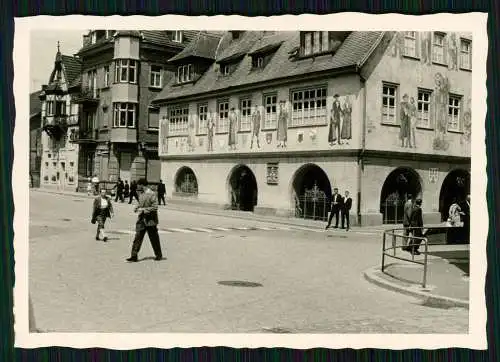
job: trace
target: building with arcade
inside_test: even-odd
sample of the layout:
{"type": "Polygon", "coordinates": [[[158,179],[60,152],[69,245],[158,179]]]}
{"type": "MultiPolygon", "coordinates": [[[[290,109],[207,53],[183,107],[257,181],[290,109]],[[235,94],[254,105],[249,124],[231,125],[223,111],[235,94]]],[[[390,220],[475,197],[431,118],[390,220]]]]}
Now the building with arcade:
{"type": "Polygon", "coordinates": [[[177,72],[152,102],[152,106],[159,108],[159,156],[161,164],[161,177],[166,184],[168,196],[188,201],[255,212],[325,220],[328,212],[332,189],[337,187],[342,195],[348,189],[353,200],[351,218],[358,226],[401,223],[403,204],[409,194],[422,198],[425,223],[435,223],[443,219],[453,198],[464,199],[470,190],[472,41],[471,34],[435,32],[339,32],[317,31],[278,32],[270,31],[229,31],[218,40],[202,35],[168,61],[177,72]]]}

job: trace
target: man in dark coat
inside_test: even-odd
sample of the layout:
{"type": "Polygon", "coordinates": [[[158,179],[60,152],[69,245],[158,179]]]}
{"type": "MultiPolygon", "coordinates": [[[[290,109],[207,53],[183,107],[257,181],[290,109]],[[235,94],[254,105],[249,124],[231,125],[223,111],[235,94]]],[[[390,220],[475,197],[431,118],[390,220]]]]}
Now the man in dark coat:
{"type": "Polygon", "coordinates": [[[410,220],[410,225],[413,229],[412,230],[412,235],[414,238],[411,238],[407,249],[405,250],[415,255],[420,255],[420,252],[418,251],[420,244],[422,240],[420,239],[416,239],[414,237],[421,238],[423,235],[423,213],[421,207],[422,203],[422,199],[417,199],[413,207],[410,220]]]}
{"type": "Polygon", "coordinates": [[[350,227],[350,224],[349,215],[352,205],[352,200],[350,196],[349,195],[349,191],[345,191],[345,196],[343,199],[342,207],[341,212],[341,216],[342,222],[341,220],[342,225],[341,228],[344,229],[344,225],[346,225],[346,231],[349,231],[350,227]]]}
{"type": "Polygon", "coordinates": [[[137,182],[134,180],[133,180],[130,185],[130,191],[129,200],[129,204],[131,204],[134,197],[135,198],[136,198],[138,202],[139,200],[137,192],[137,182]]]}
{"type": "Polygon", "coordinates": [[[332,197],[330,214],[327,225],[324,229],[328,229],[331,225],[332,220],[334,215],[335,215],[335,228],[338,228],[339,218],[339,213],[342,207],[343,202],[343,198],[342,197],[338,192],[338,188],[334,188],[332,197]]]}
{"type": "Polygon", "coordinates": [[[100,190],[100,195],[94,200],[93,207],[91,222],[93,224],[97,223],[96,240],[100,240],[101,234],[105,243],[108,239],[104,232],[105,222],[108,217],[111,218],[113,215],[113,207],[110,198],[106,195],[106,191],[104,188],[100,190]]]}
{"type": "Polygon", "coordinates": [[[163,200],[163,204],[166,205],[165,197],[166,191],[165,185],[162,181],[161,178],[157,188],[158,202],[159,206],[163,200]]]}
{"type": "Polygon", "coordinates": [[[138,213],[138,218],[136,224],[136,232],[131,251],[131,256],[125,260],[129,262],[138,262],[138,254],[142,245],[143,239],[146,233],[147,233],[155,254],[155,260],[162,260],[162,251],[157,227],[158,223],[158,207],[157,196],[147,185],[147,181],[144,179],[140,179],[137,184],[137,188],[140,194],[138,205],[134,208],[134,212],[138,213]]]}
{"type": "Polygon", "coordinates": [[[409,194],[407,196],[407,200],[404,205],[403,221],[404,233],[403,243],[404,245],[403,250],[407,251],[409,242],[410,239],[408,238],[411,232],[410,227],[410,221],[413,208],[413,201],[412,196],[413,195],[409,194]]]}
{"type": "Polygon", "coordinates": [[[123,182],[119,177],[118,180],[114,187],[115,189],[116,187],[116,194],[115,201],[116,203],[119,199],[122,202],[124,202],[124,194],[123,196],[124,190],[124,184],[123,182]]]}

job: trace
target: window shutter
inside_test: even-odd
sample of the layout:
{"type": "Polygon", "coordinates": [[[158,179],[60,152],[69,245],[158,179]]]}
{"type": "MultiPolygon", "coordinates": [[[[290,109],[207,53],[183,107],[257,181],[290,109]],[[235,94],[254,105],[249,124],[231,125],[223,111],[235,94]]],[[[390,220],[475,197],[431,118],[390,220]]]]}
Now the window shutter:
{"type": "Polygon", "coordinates": [[[421,45],[420,38],[421,38],[420,33],[421,32],[417,31],[415,33],[415,56],[418,58],[420,58],[421,51],[420,49],[421,45]]]}
{"type": "Polygon", "coordinates": [[[437,128],[436,127],[435,122],[436,117],[435,116],[435,92],[433,91],[430,96],[429,111],[429,127],[433,129],[437,128]]]}
{"type": "Polygon", "coordinates": [[[459,120],[458,130],[462,132],[464,131],[464,97],[461,97],[460,99],[459,112],[459,120]]]}

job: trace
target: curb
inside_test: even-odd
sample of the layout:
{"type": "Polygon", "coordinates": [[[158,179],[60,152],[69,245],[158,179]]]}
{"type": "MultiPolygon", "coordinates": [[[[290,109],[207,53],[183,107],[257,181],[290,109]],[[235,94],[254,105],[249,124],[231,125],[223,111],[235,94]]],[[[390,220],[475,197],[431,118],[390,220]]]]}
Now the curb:
{"type": "MultiPolygon", "coordinates": [[[[238,215],[211,210],[208,208],[204,209],[201,207],[195,207],[183,204],[177,204],[174,202],[167,203],[166,209],[189,212],[196,214],[215,216],[220,216],[237,219],[250,220],[265,222],[277,223],[283,225],[300,226],[322,230],[324,229],[323,225],[313,225],[309,223],[304,223],[300,221],[301,219],[288,220],[284,218],[274,217],[257,217],[254,215],[238,215]]],[[[40,193],[60,195],[70,197],[74,197],[88,199],[94,199],[94,195],[89,196],[85,193],[70,193],[53,190],[40,189],[38,188],[33,190],[40,193]]],[[[360,232],[370,233],[374,235],[383,232],[383,229],[369,228],[365,229],[362,227],[355,227],[351,229],[353,233],[360,232]]]]}
{"type": "Polygon", "coordinates": [[[376,275],[381,272],[381,268],[377,267],[373,267],[363,272],[365,279],[369,282],[383,288],[406,295],[418,298],[424,300],[424,303],[427,303],[439,306],[448,307],[456,307],[469,309],[469,301],[460,299],[433,294],[422,290],[417,290],[412,287],[405,287],[389,281],[376,275]]]}

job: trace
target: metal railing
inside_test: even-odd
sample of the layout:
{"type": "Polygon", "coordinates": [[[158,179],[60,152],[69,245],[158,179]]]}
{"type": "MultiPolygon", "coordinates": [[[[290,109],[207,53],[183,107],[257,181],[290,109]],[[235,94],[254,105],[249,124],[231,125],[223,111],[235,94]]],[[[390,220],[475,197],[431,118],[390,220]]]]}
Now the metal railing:
{"type": "Polygon", "coordinates": [[[328,218],[328,211],[330,210],[329,203],[327,198],[323,196],[316,196],[302,195],[295,198],[295,207],[294,211],[295,217],[299,218],[326,221],[328,218]]]}
{"type": "MultiPolygon", "coordinates": [[[[389,257],[417,264],[422,265],[424,269],[423,272],[422,285],[425,289],[427,281],[428,257],[428,248],[429,244],[426,236],[419,237],[410,235],[408,236],[404,235],[405,228],[396,228],[384,231],[383,235],[382,256],[382,262],[381,271],[384,272],[385,266],[385,257],[389,257]],[[396,250],[406,247],[410,247],[412,241],[420,241],[421,245],[423,242],[424,250],[423,254],[424,256],[423,261],[414,260],[415,253],[411,252],[411,259],[402,257],[396,255],[396,250]],[[392,239],[391,247],[386,247],[386,243],[388,236],[392,239]],[[404,241],[399,246],[396,239],[400,238],[404,241]],[[392,249],[392,256],[390,252],[392,249]]],[[[425,235],[424,228],[418,227],[409,227],[410,232],[417,229],[422,230],[422,235],[425,235]]]]}

